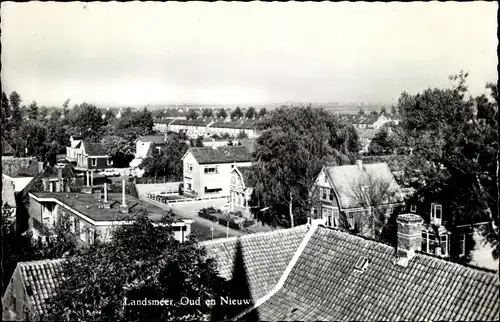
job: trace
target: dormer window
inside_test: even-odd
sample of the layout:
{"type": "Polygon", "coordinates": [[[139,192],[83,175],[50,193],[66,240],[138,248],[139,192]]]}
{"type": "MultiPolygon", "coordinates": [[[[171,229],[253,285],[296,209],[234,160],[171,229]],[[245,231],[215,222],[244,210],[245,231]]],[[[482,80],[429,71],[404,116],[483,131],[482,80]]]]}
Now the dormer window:
{"type": "Polygon", "coordinates": [[[436,203],[432,203],[431,206],[431,224],[439,226],[441,226],[442,216],[442,205],[436,203]]]}
{"type": "Polygon", "coordinates": [[[360,271],[358,272],[363,272],[367,269],[371,262],[371,260],[365,257],[361,257],[357,262],[355,266],[355,270],[360,271]]]}

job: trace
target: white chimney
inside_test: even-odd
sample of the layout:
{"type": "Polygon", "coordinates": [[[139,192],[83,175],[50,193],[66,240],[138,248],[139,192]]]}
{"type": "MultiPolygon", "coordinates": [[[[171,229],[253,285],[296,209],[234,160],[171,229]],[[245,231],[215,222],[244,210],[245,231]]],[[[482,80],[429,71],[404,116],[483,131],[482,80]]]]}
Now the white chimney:
{"type": "Polygon", "coordinates": [[[104,186],[104,202],[108,202],[107,188],[107,184],[105,181],[104,186]]]}
{"type": "Polygon", "coordinates": [[[93,171],[90,171],[90,186],[93,186],[93,171]]]}
{"type": "Polygon", "coordinates": [[[126,185],[125,180],[122,180],[122,206],[125,207],[127,206],[126,201],[125,193],[125,189],[126,185]]]}
{"type": "Polygon", "coordinates": [[[87,186],[90,186],[90,176],[89,171],[86,172],[87,182],[87,186]]]}

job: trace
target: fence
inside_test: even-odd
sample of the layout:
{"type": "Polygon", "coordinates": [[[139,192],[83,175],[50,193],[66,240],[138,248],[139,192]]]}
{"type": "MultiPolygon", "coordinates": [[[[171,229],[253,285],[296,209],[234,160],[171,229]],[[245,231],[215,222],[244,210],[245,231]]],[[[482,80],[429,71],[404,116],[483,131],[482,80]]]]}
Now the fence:
{"type": "Polygon", "coordinates": [[[161,183],[178,182],[182,180],[182,177],[176,176],[163,176],[161,177],[146,177],[138,178],[140,177],[135,178],[135,182],[138,184],[154,184],[161,183]]]}

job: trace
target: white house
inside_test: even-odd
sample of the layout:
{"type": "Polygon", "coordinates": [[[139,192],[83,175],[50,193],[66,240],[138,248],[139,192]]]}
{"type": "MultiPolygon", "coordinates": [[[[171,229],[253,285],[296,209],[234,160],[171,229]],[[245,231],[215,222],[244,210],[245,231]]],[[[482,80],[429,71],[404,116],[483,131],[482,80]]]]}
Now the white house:
{"type": "Polygon", "coordinates": [[[230,211],[234,212],[239,211],[246,217],[251,217],[251,208],[258,205],[253,204],[254,200],[252,199],[254,188],[254,183],[253,178],[251,174],[252,169],[249,167],[238,166],[240,167],[234,167],[231,173],[230,190],[230,211]]]}
{"type": "Polygon", "coordinates": [[[161,150],[165,147],[167,140],[168,136],[166,133],[163,135],[159,135],[141,136],[135,141],[136,145],[135,158],[131,162],[129,166],[133,168],[138,167],[146,157],[151,155],[153,149],[161,150]]]}
{"type": "Polygon", "coordinates": [[[79,136],[71,136],[70,139],[70,146],[66,148],[66,159],[70,162],[77,162],[77,155],[81,150],[81,143],[83,142],[83,138],[79,136]]]}
{"type": "Polygon", "coordinates": [[[188,193],[194,193],[200,197],[214,195],[229,196],[229,189],[232,169],[236,166],[251,166],[251,155],[247,148],[243,146],[231,146],[215,147],[196,147],[189,149],[183,157],[184,177],[184,191],[188,193]]]}

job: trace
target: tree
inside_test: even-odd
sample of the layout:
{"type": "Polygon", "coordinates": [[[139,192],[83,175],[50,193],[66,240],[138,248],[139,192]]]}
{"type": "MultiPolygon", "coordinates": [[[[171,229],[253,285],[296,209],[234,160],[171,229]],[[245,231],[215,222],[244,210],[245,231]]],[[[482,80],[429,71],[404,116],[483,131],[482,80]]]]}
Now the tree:
{"type": "Polygon", "coordinates": [[[186,153],[189,147],[182,139],[180,135],[173,135],[168,137],[165,147],[159,153],[157,149],[153,149],[151,155],[145,158],[139,167],[145,170],[145,175],[150,176],[155,176],[162,175],[169,176],[176,179],[182,178],[183,170],[182,156],[186,153]]]}
{"type": "Polygon", "coordinates": [[[221,108],[217,113],[217,118],[226,119],[228,115],[225,109],[223,108],[221,108]]]}
{"type": "Polygon", "coordinates": [[[202,136],[198,136],[195,142],[195,146],[198,147],[203,147],[204,145],[203,146],[204,137],[202,136]]]}
{"type": "Polygon", "coordinates": [[[368,153],[372,155],[388,155],[395,154],[399,151],[405,149],[404,136],[403,132],[402,127],[396,126],[393,128],[383,127],[380,131],[376,133],[370,144],[368,149],[368,153]]]}
{"type": "Polygon", "coordinates": [[[391,108],[391,114],[393,115],[397,115],[398,113],[397,114],[397,110],[396,106],[392,105],[391,108]]]}
{"type": "Polygon", "coordinates": [[[190,120],[194,120],[198,118],[198,113],[193,109],[189,109],[189,110],[186,115],[186,119],[190,120]]]}
{"type": "Polygon", "coordinates": [[[243,113],[239,106],[237,106],[234,111],[231,112],[231,116],[230,116],[232,120],[237,119],[239,119],[243,117],[243,113]]]}
{"type": "Polygon", "coordinates": [[[216,261],[207,258],[206,250],[199,246],[194,237],[181,244],[174,237],[168,212],[160,222],[153,222],[144,214],[139,215],[131,225],[124,225],[115,229],[111,242],[105,243],[97,243],[89,248],[84,249],[63,261],[63,274],[66,278],[64,283],[59,284],[54,295],[47,300],[48,312],[41,320],[56,320],[60,321],[89,320],[133,321],[154,320],[206,320],[210,318],[213,309],[205,302],[210,299],[218,299],[221,294],[225,294],[226,283],[217,273],[216,261]],[[159,302],[163,300],[169,301],[169,305],[161,305],[133,306],[124,304],[144,300],[145,296],[149,300],[159,302]],[[183,298],[200,299],[199,304],[185,305],[181,304],[183,298]]]}
{"type": "Polygon", "coordinates": [[[264,107],[260,109],[258,115],[259,118],[263,118],[267,113],[267,111],[265,107],[264,107]]]}
{"type": "Polygon", "coordinates": [[[84,103],[79,105],[75,105],[68,115],[68,120],[69,124],[75,132],[71,134],[77,134],[82,135],[86,139],[97,142],[103,137],[101,131],[104,125],[101,112],[95,105],[84,103]]]}
{"type": "Polygon", "coordinates": [[[202,114],[203,117],[207,117],[209,118],[213,116],[213,112],[212,109],[203,109],[202,114]]]}
{"type": "Polygon", "coordinates": [[[29,105],[28,110],[28,116],[31,120],[35,120],[38,118],[39,114],[39,109],[36,101],[34,101],[29,105]]]}
{"type": "Polygon", "coordinates": [[[101,142],[106,152],[112,160],[114,165],[118,167],[127,167],[134,157],[134,152],[135,148],[134,144],[129,141],[125,138],[118,136],[114,135],[110,135],[103,138],[101,142]]]}
{"type": "Polygon", "coordinates": [[[233,137],[228,133],[226,132],[221,135],[221,139],[230,139],[233,137]]]}
{"type": "Polygon", "coordinates": [[[387,111],[385,106],[381,108],[380,115],[387,115],[387,111]]]}
{"type": "Polygon", "coordinates": [[[17,92],[13,91],[10,95],[9,98],[11,107],[14,109],[17,108],[21,108],[21,101],[22,103],[21,97],[17,92]]]}
{"type": "Polygon", "coordinates": [[[248,119],[252,119],[256,117],[257,115],[257,113],[254,107],[250,107],[246,110],[245,115],[245,117],[248,119]]]}
{"type": "Polygon", "coordinates": [[[363,109],[364,108],[360,108],[358,112],[358,115],[364,115],[365,113],[363,109]]]}
{"type": "Polygon", "coordinates": [[[378,116],[380,114],[376,112],[378,111],[372,110],[370,113],[370,115],[374,116],[378,116]]]}
{"type": "MultiPolygon", "coordinates": [[[[466,81],[468,74],[463,72],[449,78],[455,82],[454,87],[446,89],[428,89],[414,96],[403,92],[398,103],[398,109],[401,115],[402,127],[409,143],[413,149],[413,163],[404,170],[408,180],[417,191],[415,200],[422,200],[427,206],[431,202],[439,202],[443,207],[443,218],[447,228],[452,234],[450,254],[452,259],[460,261],[458,239],[461,233],[459,226],[486,221],[490,224],[483,226],[488,233],[488,240],[498,240],[498,193],[497,186],[496,159],[498,148],[497,138],[498,134],[496,114],[498,110],[498,102],[496,94],[496,86],[487,85],[491,90],[491,96],[482,95],[475,98],[466,98],[467,88],[466,81]]],[[[493,255],[498,257],[498,243],[493,241],[494,250],[493,255]]],[[[425,212],[421,215],[428,220],[429,214],[425,212]]]]}
{"type": "Polygon", "coordinates": [[[256,191],[264,205],[270,207],[269,212],[271,216],[268,220],[274,225],[280,224],[287,225],[304,223],[307,219],[308,212],[313,207],[310,193],[316,178],[323,166],[330,164],[348,164],[353,162],[359,149],[359,145],[356,132],[349,127],[339,124],[334,116],[322,109],[316,109],[300,107],[292,108],[279,108],[270,113],[269,117],[260,121],[257,128],[263,132],[257,140],[253,157],[256,161],[256,191]],[[284,213],[288,213],[288,219],[279,216],[284,213]]]}

